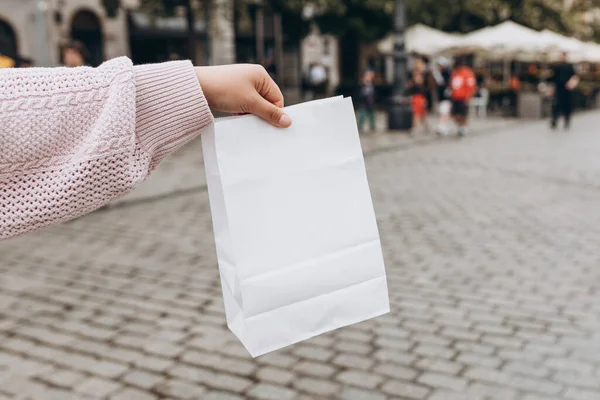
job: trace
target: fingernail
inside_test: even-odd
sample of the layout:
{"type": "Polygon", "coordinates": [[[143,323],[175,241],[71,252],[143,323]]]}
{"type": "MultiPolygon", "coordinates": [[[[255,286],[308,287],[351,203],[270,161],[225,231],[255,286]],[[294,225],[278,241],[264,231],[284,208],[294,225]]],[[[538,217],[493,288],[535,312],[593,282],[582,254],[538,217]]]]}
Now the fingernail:
{"type": "Polygon", "coordinates": [[[279,125],[283,127],[287,127],[291,125],[292,122],[290,117],[286,114],[283,114],[280,118],[278,122],[279,125]]]}

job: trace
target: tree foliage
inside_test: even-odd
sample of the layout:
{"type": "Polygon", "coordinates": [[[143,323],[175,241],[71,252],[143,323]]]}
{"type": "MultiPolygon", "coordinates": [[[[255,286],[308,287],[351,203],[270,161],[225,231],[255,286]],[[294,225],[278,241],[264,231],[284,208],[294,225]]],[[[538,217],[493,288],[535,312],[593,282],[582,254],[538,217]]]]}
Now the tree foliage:
{"type": "Polygon", "coordinates": [[[434,0],[408,0],[408,17],[410,24],[419,22],[433,27],[447,31],[464,33],[487,26],[496,24],[509,19],[526,26],[536,29],[548,28],[564,32],[568,30],[567,13],[563,9],[562,0],[448,0],[441,2],[434,0]]]}

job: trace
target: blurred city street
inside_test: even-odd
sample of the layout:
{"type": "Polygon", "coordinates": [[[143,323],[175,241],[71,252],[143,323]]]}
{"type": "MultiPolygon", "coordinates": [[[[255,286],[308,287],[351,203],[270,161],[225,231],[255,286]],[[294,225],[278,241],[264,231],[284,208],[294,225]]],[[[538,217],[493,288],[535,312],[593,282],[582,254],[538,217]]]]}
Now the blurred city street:
{"type": "Polygon", "coordinates": [[[386,262],[392,312],[385,316],[333,332],[253,360],[226,326],[200,147],[198,140],[169,159],[145,185],[123,200],[78,220],[0,244],[0,399],[101,399],[124,400],[177,399],[227,400],[244,399],[296,399],[553,400],[596,400],[600,398],[600,186],[600,112],[577,115],[570,132],[550,131],[546,122],[510,122],[492,119],[473,122],[473,133],[465,138],[410,137],[385,133],[362,137],[368,171],[386,262]]]}

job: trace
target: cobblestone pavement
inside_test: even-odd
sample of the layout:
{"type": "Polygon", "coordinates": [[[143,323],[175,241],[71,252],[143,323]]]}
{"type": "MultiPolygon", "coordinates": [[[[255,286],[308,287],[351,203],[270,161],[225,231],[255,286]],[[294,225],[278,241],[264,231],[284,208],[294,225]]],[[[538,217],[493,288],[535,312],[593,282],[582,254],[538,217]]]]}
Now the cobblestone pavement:
{"type": "MultiPolygon", "coordinates": [[[[600,138],[597,134],[600,113],[579,116],[571,133],[551,132],[541,123],[515,125],[500,133],[437,141],[422,146],[379,148],[368,153],[367,166],[386,258],[392,308],[391,314],[327,334],[253,360],[225,327],[207,195],[201,188],[175,195],[108,208],[73,222],[0,244],[0,399],[79,399],[98,398],[115,400],[180,399],[327,399],[368,400],[391,399],[458,400],[498,399],[549,400],[600,400],[600,301],[600,138]]],[[[181,157],[182,169],[194,175],[181,157]]]]}

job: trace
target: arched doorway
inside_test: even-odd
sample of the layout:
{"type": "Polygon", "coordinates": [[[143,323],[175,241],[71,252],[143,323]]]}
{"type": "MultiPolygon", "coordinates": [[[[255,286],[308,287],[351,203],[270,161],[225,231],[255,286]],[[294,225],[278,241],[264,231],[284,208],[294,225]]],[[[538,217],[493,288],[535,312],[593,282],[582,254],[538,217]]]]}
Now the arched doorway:
{"type": "Polygon", "coordinates": [[[16,35],[14,30],[9,23],[4,21],[0,19],[0,53],[12,58],[15,59],[18,53],[17,48],[17,44],[16,35]]]}
{"type": "Polygon", "coordinates": [[[77,12],[73,18],[71,26],[71,38],[83,42],[88,52],[88,59],[85,61],[92,66],[98,66],[103,60],[103,45],[102,30],[100,20],[92,11],[82,10],[77,12]]]}

